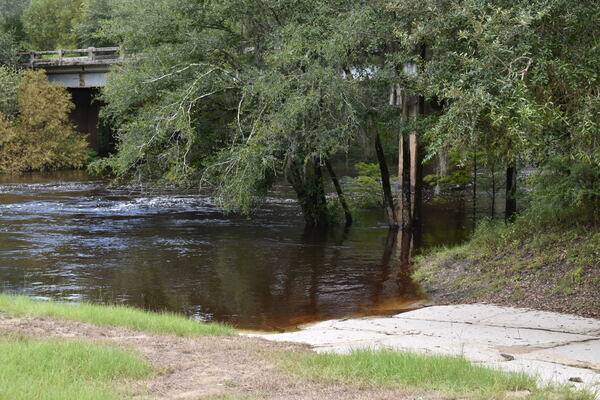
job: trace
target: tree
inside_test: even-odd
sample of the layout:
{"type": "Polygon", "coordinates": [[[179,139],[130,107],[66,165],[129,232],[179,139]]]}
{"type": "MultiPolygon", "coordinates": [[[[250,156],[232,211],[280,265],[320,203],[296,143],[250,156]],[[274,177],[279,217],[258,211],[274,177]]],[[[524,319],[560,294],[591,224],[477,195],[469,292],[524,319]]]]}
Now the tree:
{"type": "Polygon", "coordinates": [[[44,73],[40,71],[27,71],[23,75],[17,90],[18,104],[18,115],[12,118],[4,113],[0,113],[0,173],[18,173],[30,171],[83,167],[87,156],[87,141],[75,132],[73,127],[69,122],[69,113],[73,107],[68,92],[63,88],[49,84],[44,73]]]}
{"type": "Polygon", "coordinates": [[[0,0],[0,32],[7,33],[11,35],[16,43],[19,43],[23,41],[25,37],[22,20],[22,15],[25,9],[29,6],[30,0],[0,0]]]}
{"type": "MultiPolygon", "coordinates": [[[[248,212],[263,200],[277,176],[286,178],[296,192],[308,224],[328,224],[322,170],[333,155],[348,150],[365,131],[375,144],[391,226],[402,223],[407,227],[419,219],[421,158],[431,158],[438,152],[457,151],[466,163],[472,154],[505,166],[511,178],[506,210],[512,217],[516,187],[516,163],[543,167],[559,156],[565,164],[582,164],[595,171],[600,163],[597,132],[599,111],[597,42],[600,11],[593,0],[572,3],[567,0],[497,0],[442,2],[437,0],[380,2],[340,0],[261,0],[190,1],[174,0],[115,2],[99,31],[103,37],[142,55],[115,73],[103,95],[108,105],[104,116],[118,132],[118,153],[95,166],[112,169],[120,178],[179,184],[201,184],[211,188],[219,204],[228,210],[248,212]],[[382,139],[394,137],[400,158],[401,198],[394,204],[382,139]],[[424,119],[425,100],[436,107],[436,115],[424,119]]],[[[596,189],[574,180],[570,198],[594,202],[600,197],[596,189]]],[[[569,167],[551,170],[571,180],[569,167]]]]}
{"type": "MultiPolygon", "coordinates": [[[[483,1],[454,3],[416,0],[396,3],[392,7],[398,17],[395,31],[401,44],[402,54],[407,55],[418,45],[427,44],[430,56],[419,63],[422,72],[416,88],[418,93],[443,104],[443,112],[428,134],[430,155],[445,147],[489,151],[506,165],[510,183],[510,192],[515,193],[515,161],[543,167],[557,157],[573,164],[585,164],[592,169],[598,169],[600,152],[597,140],[600,98],[596,89],[599,77],[597,43],[600,27],[600,10],[595,1],[587,0],[575,3],[564,0],[483,1]]],[[[600,193],[591,193],[588,186],[585,198],[597,200],[600,193]]],[[[512,215],[513,199],[509,195],[508,212],[512,215]]],[[[569,208],[568,201],[554,206],[569,208]]],[[[572,193],[574,198],[583,198],[578,194],[572,193]]],[[[573,181],[573,188],[581,187],[573,181]]]]}
{"type": "Polygon", "coordinates": [[[24,0],[20,1],[6,0],[0,0],[0,65],[16,66],[19,61],[19,53],[21,50],[20,42],[24,36],[21,20],[22,13],[29,1],[24,0]]]}
{"type": "Polygon", "coordinates": [[[200,182],[213,186],[219,204],[231,211],[248,211],[263,199],[277,175],[285,176],[296,191],[308,224],[324,225],[328,224],[322,170],[331,155],[348,146],[357,127],[351,99],[357,81],[345,79],[339,60],[329,65],[334,56],[326,47],[314,50],[311,39],[323,40],[334,21],[338,10],[320,1],[322,18],[316,21],[305,20],[310,2],[297,2],[300,11],[275,1],[255,2],[237,1],[193,3],[183,1],[135,2],[119,5],[114,11],[115,18],[108,25],[106,33],[129,49],[145,53],[145,57],[137,63],[126,66],[114,76],[104,95],[108,105],[105,115],[118,130],[119,152],[112,158],[95,165],[99,168],[109,167],[123,177],[166,182],[200,182]]]}
{"type": "Polygon", "coordinates": [[[75,48],[78,44],[78,36],[76,28],[82,22],[83,16],[83,8],[84,0],[31,0],[31,2],[25,11],[22,18],[24,30],[26,37],[26,45],[33,50],[52,50],[58,48],[75,48]]]}
{"type": "Polygon", "coordinates": [[[102,27],[111,19],[112,11],[111,0],[84,0],[82,7],[82,15],[81,20],[78,25],[74,26],[78,39],[78,46],[83,48],[92,47],[107,47],[114,46],[115,42],[104,37],[101,33],[102,27]]]}
{"type": "Polygon", "coordinates": [[[19,64],[20,58],[20,53],[21,47],[17,42],[14,36],[10,32],[6,32],[0,31],[0,66],[6,66],[15,67],[19,64]]]}
{"type": "Polygon", "coordinates": [[[17,98],[19,85],[22,77],[20,72],[16,69],[12,67],[3,65],[5,66],[0,66],[0,112],[4,117],[5,119],[12,120],[18,115],[18,102],[17,98]]]}

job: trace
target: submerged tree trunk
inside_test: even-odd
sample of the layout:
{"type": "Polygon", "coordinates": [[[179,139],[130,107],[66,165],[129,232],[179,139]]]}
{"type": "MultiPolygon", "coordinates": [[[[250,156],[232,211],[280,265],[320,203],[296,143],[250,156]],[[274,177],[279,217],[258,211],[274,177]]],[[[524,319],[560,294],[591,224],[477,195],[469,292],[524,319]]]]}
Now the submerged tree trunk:
{"type": "Polygon", "coordinates": [[[387,214],[390,227],[397,227],[399,224],[398,218],[395,207],[391,188],[389,171],[379,133],[375,122],[370,115],[368,118],[368,125],[374,137],[375,147],[376,153],[381,175],[381,180],[384,199],[384,205],[387,214]]]}
{"type": "Polygon", "coordinates": [[[410,153],[410,137],[407,135],[401,135],[400,141],[399,160],[400,199],[399,204],[402,227],[404,228],[408,228],[412,226],[412,208],[411,203],[412,197],[410,179],[410,168],[411,164],[410,153]]]}
{"type": "Polygon", "coordinates": [[[297,164],[292,164],[288,166],[288,172],[287,176],[288,180],[296,192],[306,223],[308,227],[328,227],[327,207],[321,167],[317,160],[312,160],[300,166],[297,164]]]}
{"type": "Polygon", "coordinates": [[[477,159],[477,154],[476,149],[473,155],[473,180],[472,203],[472,207],[473,219],[474,225],[476,221],[477,203],[477,174],[478,170],[477,159]]]}
{"type": "Polygon", "coordinates": [[[491,165],[491,183],[492,187],[491,212],[491,217],[493,220],[495,216],[496,198],[496,182],[495,169],[495,165],[493,162],[491,165]]]}
{"type": "Polygon", "coordinates": [[[448,155],[446,149],[443,149],[438,152],[437,159],[437,169],[436,173],[438,177],[435,188],[434,193],[437,196],[441,194],[441,187],[440,180],[448,176],[448,155]]]}
{"type": "Polygon", "coordinates": [[[516,200],[517,182],[517,172],[516,163],[514,162],[510,165],[509,165],[506,171],[506,189],[505,212],[505,219],[507,222],[511,222],[515,220],[517,208],[516,200]]]}
{"type": "MultiPolygon", "coordinates": [[[[400,189],[399,214],[401,218],[401,222],[403,229],[411,228],[420,221],[421,215],[421,202],[422,178],[420,152],[420,147],[416,131],[409,134],[403,133],[400,138],[399,149],[399,171],[400,189]]],[[[410,96],[403,92],[402,97],[402,118],[405,123],[409,123],[410,119],[415,119],[421,110],[421,103],[420,99],[414,96],[410,96]]]]}
{"type": "Polygon", "coordinates": [[[325,163],[332,181],[336,190],[340,203],[344,211],[345,216],[346,226],[352,225],[353,219],[348,205],[342,190],[342,188],[329,160],[326,160],[325,163]]]}
{"type": "MultiPolygon", "coordinates": [[[[413,131],[410,136],[411,154],[411,186],[412,196],[411,201],[412,225],[417,226],[421,223],[422,215],[422,186],[423,179],[422,156],[422,145],[416,132],[413,131]]],[[[422,115],[425,111],[424,98],[420,96],[416,100],[417,103],[414,112],[413,118],[416,119],[418,115],[422,115]]]]}

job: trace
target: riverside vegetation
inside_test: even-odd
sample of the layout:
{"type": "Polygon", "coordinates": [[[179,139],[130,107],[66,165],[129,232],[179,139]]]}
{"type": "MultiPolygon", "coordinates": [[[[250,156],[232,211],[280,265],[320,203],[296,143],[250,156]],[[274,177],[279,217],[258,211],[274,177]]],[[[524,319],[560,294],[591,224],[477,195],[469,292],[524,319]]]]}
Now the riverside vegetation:
{"type": "Polygon", "coordinates": [[[66,89],[50,84],[42,71],[28,71],[21,73],[9,67],[0,66],[0,90],[2,97],[0,108],[0,173],[19,173],[52,169],[77,168],[83,167],[88,156],[87,141],[75,131],[69,120],[69,112],[74,108],[66,89]]]}
{"type": "MultiPolygon", "coordinates": [[[[373,161],[379,166],[382,203],[392,227],[410,228],[419,224],[424,165],[437,166],[435,183],[447,182],[448,167],[472,171],[471,188],[476,202],[483,175],[502,173],[505,184],[494,182],[492,202],[503,189],[505,220],[513,221],[518,212],[561,214],[566,224],[584,223],[599,226],[598,55],[596,51],[600,13],[596,1],[538,0],[439,3],[433,0],[380,2],[335,0],[298,0],[293,7],[276,0],[257,3],[240,0],[197,2],[182,1],[40,0],[1,1],[0,6],[0,29],[5,47],[2,63],[14,63],[20,48],[82,47],[91,42],[119,45],[129,53],[141,53],[115,70],[101,96],[105,104],[102,122],[113,130],[117,141],[116,153],[91,165],[94,172],[109,172],[122,181],[184,186],[202,185],[225,211],[249,213],[263,201],[277,179],[285,179],[295,192],[308,225],[324,227],[336,223],[328,207],[342,207],[346,223],[352,222],[350,206],[330,160],[348,152],[358,161],[373,161]],[[539,171],[520,191],[519,171],[527,168],[539,171]],[[337,196],[325,196],[325,176],[333,181],[337,196]],[[390,171],[398,171],[399,191],[393,192],[390,171]]],[[[73,149],[73,166],[80,166],[79,149],[73,149]]],[[[22,110],[15,115],[26,123],[26,113],[22,110]]],[[[456,174],[465,185],[469,176],[456,174]]]]}

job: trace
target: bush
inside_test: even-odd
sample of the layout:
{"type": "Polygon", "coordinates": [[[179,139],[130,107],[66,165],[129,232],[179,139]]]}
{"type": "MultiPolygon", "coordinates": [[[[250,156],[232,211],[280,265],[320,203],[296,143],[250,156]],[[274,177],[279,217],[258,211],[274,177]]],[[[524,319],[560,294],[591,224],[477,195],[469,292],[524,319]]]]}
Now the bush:
{"type": "Polygon", "coordinates": [[[14,68],[7,66],[0,66],[0,114],[4,115],[6,118],[11,119],[17,115],[18,111],[18,107],[17,100],[19,84],[22,77],[20,73],[14,68]]]}
{"type": "Polygon", "coordinates": [[[576,224],[600,224],[600,166],[592,162],[579,161],[575,162],[564,158],[557,157],[548,162],[540,172],[529,179],[535,188],[531,194],[531,200],[527,212],[530,218],[534,219],[539,224],[554,224],[558,223],[571,225],[576,224]]]}
{"type": "Polygon", "coordinates": [[[22,50],[21,47],[17,42],[14,36],[11,32],[2,31],[0,27],[0,65],[17,66],[20,60],[19,52],[22,50]]]}
{"type": "Polygon", "coordinates": [[[354,165],[357,172],[358,176],[353,178],[349,177],[344,177],[345,185],[345,192],[348,198],[351,208],[362,208],[383,207],[383,194],[381,180],[381,176],[378,164],[362,163],[358,163],[354,165]]]}
{"type": "Polygon", "coordinates": [[[19,83],[17,93],[18,115],[13,118],[0,112],[0,173],[19,173],[31,171],[39,171],[66,168],[82,168],[87,158],[87,140],[76,132],[69,120],[69,113],[73,107],[69,94],[64,88],[51,85],[42,71],[26,71],[19,83]]]}

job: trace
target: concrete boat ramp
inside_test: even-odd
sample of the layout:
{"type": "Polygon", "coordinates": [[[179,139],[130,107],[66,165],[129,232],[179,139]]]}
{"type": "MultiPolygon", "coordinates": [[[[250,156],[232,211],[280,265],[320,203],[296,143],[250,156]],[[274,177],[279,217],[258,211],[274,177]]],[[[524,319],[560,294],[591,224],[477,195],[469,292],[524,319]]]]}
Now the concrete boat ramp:
{"type": "Polygon", "coordinates": [[[600,393],[600,320],[579,317],[571,315],[481,304],[467,305],[433,306],[388,317],[348,319],[325,321],[308,326],[297,332],[274,334],[252,334],[268,340],[305,343],[313,346],[316,352],[346,353],[354,349],[365,348],[389,348],[403,351],[462,356],[475,363],[508,371],[522,371],[536,376],[541,383],[570,384],[600,393]]]}

